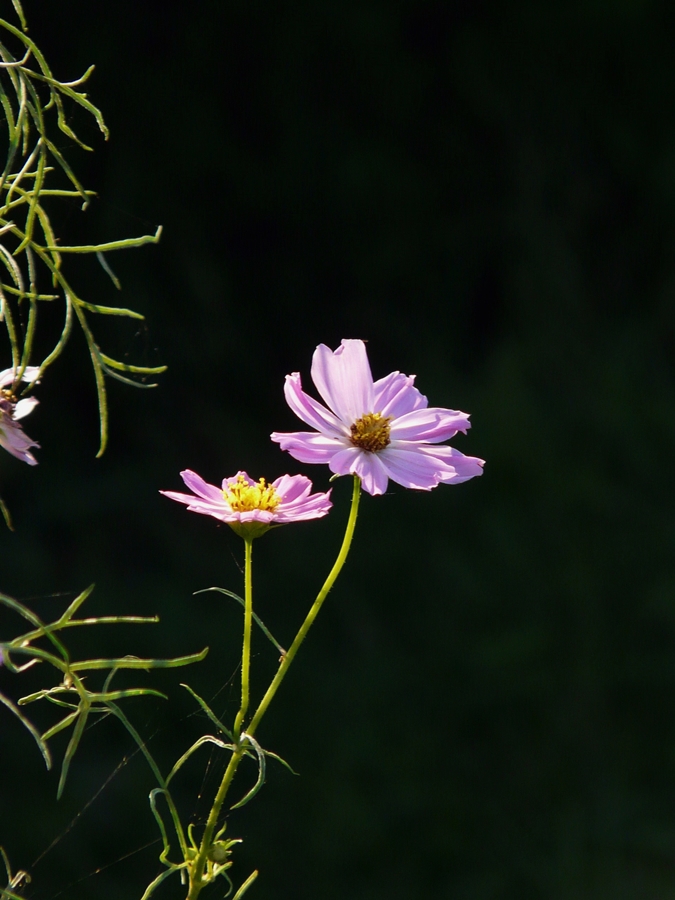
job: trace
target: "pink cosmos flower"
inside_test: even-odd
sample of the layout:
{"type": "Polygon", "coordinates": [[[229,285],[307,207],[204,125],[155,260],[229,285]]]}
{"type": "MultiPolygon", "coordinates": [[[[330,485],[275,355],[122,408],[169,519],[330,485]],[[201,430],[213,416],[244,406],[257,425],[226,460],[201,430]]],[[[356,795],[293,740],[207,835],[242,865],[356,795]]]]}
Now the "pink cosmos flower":
{"type": "Polygon", "coordinates": [[[465,433],[470,426],[467,413],[440,408],[429,408],[427,399],[414,386],[414,377],[396,371],[374,383],[364,343],[360,340],[344,340],[334,353],[325,345],[319,345],[313,356],[311,372],[313,381],[327,408],[302,391],[300,373],[286,376],[285,397],[292,410],[303,421],[314,428],[316,432],[273,433],[270,438],[302,463],[325,463],[337,475],[354,474],[359,476],[366,491],[374,496],[384,493],[390,479],[408,488],[430,490],[442,482],[456,484],[482,474],[483,459],[466,456],[451,447],[441,444],[460,431],[465,433]]]}
{"type": "MultiPolygon", "coordinates": [[[[30,465],[36,465],[37,461],[30,451],[32,447],[39,448],[39,444],[28,437],[24,432],[22,426],[18,424],[18,420],[29,414],[35,407],[39,401],[32,396],[15,401],[12,390],[7,388],[16,381],[16,372],[13,368],[0,372],[0,445],[12,455],[30,465]]],[[[21,380],[30,383],[36,381],[39,376],[39,367],[26,367],[21,380]]]]}
{"type": "Polygon", "coordinates": [[[311,494],[312,486],[310,479],[302,475],[285,475],[268,484],[262,477],[257,483],[243,471],[223,480],[221,488],[207,483],[193,471],[187,470],[180,472],[184,482],[194,494],[187,494],[169,491],[159,491],[165,496],[188,505],[190,511],[212,516],[230,525],[240,536],[250,539],[257,537],[273,526],[323,517],[327,514],[332,506],[329,492],[311,494]]]}

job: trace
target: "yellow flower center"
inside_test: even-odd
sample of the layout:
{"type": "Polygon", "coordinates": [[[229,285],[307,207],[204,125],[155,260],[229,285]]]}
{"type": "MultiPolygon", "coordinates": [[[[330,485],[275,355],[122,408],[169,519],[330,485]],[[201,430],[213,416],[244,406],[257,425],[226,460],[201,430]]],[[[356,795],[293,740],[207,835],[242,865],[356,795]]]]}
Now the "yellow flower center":
{"type": "Polygon", "coordinates": [[[246,512],[258,509],[265,511],[273,512],[281,502],[281,498],[272,484],[267,484],[263,477],[256,483],[251,485],[240,475],[235,483],[230,485],[223,492],[225,498],[234,512],[246,512]]]}
{"type": "Polygon", "coordinates": [[[382,451],[390,442],[390,422],[393,417],[385,417],[378,413],[368,413],[351,425],[351,443],[361,449],[372,452],[382,451]]]}

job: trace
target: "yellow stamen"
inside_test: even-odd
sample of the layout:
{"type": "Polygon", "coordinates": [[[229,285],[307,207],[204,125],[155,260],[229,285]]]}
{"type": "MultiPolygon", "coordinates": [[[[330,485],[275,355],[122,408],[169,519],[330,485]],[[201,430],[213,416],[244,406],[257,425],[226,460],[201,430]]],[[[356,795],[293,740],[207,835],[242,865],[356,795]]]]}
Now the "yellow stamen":
{"type": "Polygon", "coordinates": [[[351,443],[361,449],[372,452],[382,451],[390,442],[390,422],[393,417],[385,417],[378,413],[368,413],[356,421],[351,427],[351,443]]]}
{"type": "Polygon", "coordinates": [[[258,509],[273,512],[282,501],[273,485],[269,484],[262,478],[252,486],[240,475],[235,483],[231,484],[223,492],[225,498],[234,512],[246,512],[258,509]]]}

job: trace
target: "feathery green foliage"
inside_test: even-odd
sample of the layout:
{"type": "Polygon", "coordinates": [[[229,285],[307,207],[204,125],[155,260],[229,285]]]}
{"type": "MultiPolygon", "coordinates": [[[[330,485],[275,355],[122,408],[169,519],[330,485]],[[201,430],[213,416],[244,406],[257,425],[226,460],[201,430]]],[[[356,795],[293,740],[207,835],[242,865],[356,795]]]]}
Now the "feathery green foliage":
{"type": "Polygon", "coordinates": [[[53,764],[47,742],[58,733],[72,727],[72,734],[63,758],[57,796],[61,797],[72,761],[91,714],[115,715],[132,731],[116,702],[131,697],[149,696],[165,697],[153,688],[133,688],[121,690],[110,690],[114,674],[123,669],[175,668],[203,660],[208,652],[207,648],[198,653],[170,659],[142,659],[132,656],[110,659],[73,660],[59,634],[68,628],[106,624],[137,624],[158,623],[158,617],[119,616],[75,618],[75,614],[94,589],[92,585],[76,597],[56,621],[46,624],[23,603],[0,593],[0,604],[11,610],[32,626],[30,630],[0,644],[4,666],[14,674],[20,674],[37,664],[45,663],[57,671],[58,683],[22,697],[16,703],[0,693],[0,702],[18,718],[35,739],[48,768],[53,764]],[[45,700],[65,711],[64,716],[41,734],[19,708],[40,700],[45,700]],[[100,690],[93,689],[81,673],[104,671],[108,673],[100,690]],[[15,657],[27,659],[22,664],[16,664],[15,657]]]}
{"type": "MultiPolygon", "coordinates": [[[[106,449],[108,426],[105,376],[139,387],[153,387],[143,379],[163,372],[166,367],[129,366],[104,354],[95,339],[88,318],[90,313],[142,319],[140,314],[125,308],[98,305],[81,298],[64,272],[63,257],[67,254],[94,254],[116,286],[120,286],[104,256],[110,252],[159,241],[161,226],[155,234],[91,245],[62,246],[53,226],[49,211],[57,201],[81,200],[84,211],[94,193],[84,188],[58,146],[55,131],[59,131],[82,149],[91,150],[69,126],[65,105],[77,105],[92,115],[105,138],[109,134],[100,111],[79,88],[91,77],[93,65],[76,81],[64,83],[55,77],[40,50],[28,36],[25,18],[19,0],[13,0],[20,27],[0,18],[0,100],[7,141],[7,156],[0,173],[0,322],[5,324],[15,376],[12,394],[17,394],[25,368],[32,363],[39,309],[43,303],[63,303],[63,328],[55,346],[39,364],[43,373],[62,353],[77,319],[88,345],[96,382],[100,419],[100,456],[106,449]]],[[[31,384],[20,388],[23,394],[32,390],[31,384]]]]}

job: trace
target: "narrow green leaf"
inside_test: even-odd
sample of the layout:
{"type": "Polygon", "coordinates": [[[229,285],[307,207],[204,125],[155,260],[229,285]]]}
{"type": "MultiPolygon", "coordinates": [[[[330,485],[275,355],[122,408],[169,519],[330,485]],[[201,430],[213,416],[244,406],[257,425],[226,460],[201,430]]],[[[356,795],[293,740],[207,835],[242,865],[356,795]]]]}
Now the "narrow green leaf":
{"type": "MultiPolygon", "coordinates": [[[[93,617],[85,619],[75,619],[64,622],[60,620],[50,627],[54,630],[60,630],[74,627],[113,624],[157,624],[159,621],[159,617],[110,616],[106,617],[93,617]]],[[[42,631],[37,629],[21,636],[21,643],[29,643],[42,636],[42,631]]]]}
{"type": "Polygon", "coordinates": [[[25,17],[20,0],[12,0],[13,5],[16,12],[20,20],[21,26],[24,31],[28,30],[27,29],[27,23],[25,17]]]}
{"type": "Polygon", "coordinates": [[[57,800],[61,798],[65,785],[71,762],[74,756],[84,731],[89,713],[89,708],[86,704],[81,707],[62,763],[60,777],[57,792],[57,800]]]}
{"type": "MultiPolygon", "coordinates": [[[[33,613],[30,609],[12,598],[0,593],[0,602],[10,608],[21,616],[29,621],[43,635],[49,639],[65,661],[69,659],[68,653],[65,647],[51,631],[49,626],[42,622],[37,615],[33,613]]],[[[16,652],[28,652],[26,648],[22,648],[14,646],[14,642],[10,642],[9,646],[16,652]]],[[[33,653],[51,661],[49,654],[38,654],[36,648],[29,648],[33,653]]]]}
{"type": "Polygon", "coordinates": [[[159,225],[154,235],[144,235],[137,238],[132,238],[94,245],[62,246],[60,245],[43,247],[42,249],[48,251],[57,251],[60,253],[101,253],[141,246],[150,243],[158,243],[161,237],[162,229],[159,225]]]}
{"type": "Polygon", "coordinates": [[[66,315],[61,335],[57,343],[52,351],[43,361],[40,366],[42,372],[59,357],[70,335],[72,324],[73,305],[70,296],[66,294],[66,315]]]}
{"type": "Polygon", "coordinates": [[[182,766],[199,747],[206,743],[210,743],[214,744],[222,749],[236,750],[235,744],[228,744],[211,735],[204,735],[197,740],[179,759],[174,765],[166,779],[167,785],[182,766]]]}
{"type": "Polygon", "coordinates": [[[107,445],[108,427],[108,417],[107,400],[104,376],[99,356],[100,351],[95,342],[84,313],[80,305],[82,302],[70,291],[74,305],[75,311],[86,338],[94,370],[99,408],[100,428],[100,445],[97,455],[99,459],[104,453],[107,445]]]}
{"type": "Polygon", "coordinates": [[[26,292],[22,274],[18,265],[7,249],[3,246],[0,245],[0,253],[2,258],[0,259],[8,270],[16,286],[17,292],[20,297],[25,296],[26,292]]]}
{"type": "Polygon", "coordinates": [[[259,874],[258,870],[254,870],[254,871],[246,880],[237,891],[232,900],[240,900],[245,894],[254,882],[259,874]]]}
{"type": "Polygon", "coordinates": [[[83,619],[76,619],[67,623],[62,627],[71,627],[83,625],[88,626],[102,624],[156,624],[160,622],[159,616],[150,616],[146,617],[140,616],[125,616],[108,616],[94,617],[83,619]]]}
{"type": "Polygon", "coordinates": [[[164,791],[166,784],[159,768],[147,746],[140,736],[138,732],[120,708],[113,702],[108,702],[108,707],[115,716],[119,719],[130,734],[143,754],[156,779],[164,791]]]}
{"type": "MultiPolygon", "coordinates": [[[[174,865],[172,864],[170,868],[163,872],[158,876],[149,884],[141,898],[141,900],[149,900],[157,887],[166,879],[175,873],[182,870],[186,867],[186,863],[179,865],[174,865]]],[[[18,898],[18,900],[24,900],[24,898],[18,898]]]]}
{"type": "Polygon", "coordinates": [[[142,740],[139,734],[117,704],[110,702],[107,707],[117,716],[129,732],[144,756],[165,796],[180,845],[183,858],[187,853],[187,845],[179,814],[159,768],[146,745],[142,740]]]}
{"type": "Polygon", "coordinates": [[[98,659],[82,661],[71,664],[70,668],[72,672],[115,668],[124,669],[142,669],[147,670],[155,668],[170,668],[179,667],[202,661],[207,655],[209,648],[207,647],[198,653],[167,659],[143,659],[130,656],[114,659],[98,659]]]}
{"type": "Polygon", "coordinates": [[[133,688],[118,691],[108,692],[89,692],[89,698],[91,702],[102,703],[106,703],[130,697],[151,696],[155,696],[161,699],[168,699],[167,695],[155,689],[149,688],[133,688]]]}
{"type": "Polygon", "coordinates": [[[115,369],[135,374],[163,374],[169,367],[165,365],[154,367],[135,366],[120,362],[109,357],[101,352],[101,360],[108,366],[115,369]]]}
{"type": "MultiPolygon", "coordinates": [[[[24,229],[25,233],[25,238],[14,253],[15,256],[19,254],[32,239],[34,226],[34,222],[39,202],[39,198],[44,178],[46,163],[46,148],[41,141],[38,144],[40,149],[38,166],[33,189],[28,196],[29,207],[24,229]]],[[[11,195],[12,187],[8,193],[8,197],[11,195]]]]}
{"type": "Polygon", "coordinates": [[[9,900],[25,900],[25,896],[15,893],[8,888],[0,888],[0,900],[5,900],[6,897],[9,900]]]}
{"type": "Polygon", "coordinates": [[[78,298],[77,305],[91,312],[104,315],[109,315],[126,317],[138,320],[144,320],[145,317],[141,314],[127,308],[103,306],[98,304],[91,303],[78,298]]]}
{"type": "Polygon", "coordinates": [[[46,742],[56,734],[68,727],[79,715],[79,709],[66,716],[58,723],[53,726],[42,734],[42,740],[46,742]]]}
{"type": "Polygon", "coordinates": [[[32,348],[35,331],[37,316],[37,303],[33,300],[29,300],[29,310],[28,321],[24,338],[24,345],[21,360],[15,376],[17,381],[20,382],[23,376],[32,352],[32,348]]]}
{"type": "Polygon", "coordinates": [[[57,625],[61,627],[69,622],[72,617],[88,598],[96,587],[93,583],[85,589],[71,602],[58,621],[57,625]]]}
{"type": "Polygon", "coordinates": [[[221,731],[231,740],[235,740],[231,732],[214,713],[206,702],[188,685],[181,682],[181,686],[185,688],[193,697],[197,701],[213,724],[221,731]]]}
{"type": "MultiPolygon", "coordinates": [[[[62,684],[55,688],[45,688],[24,696],[18,700],[18,705],[21,706],[27,705],[43,699],[52,699],[52,694],[56,691],[64,692],[66,689],[62,684]]],[[[57,704],[70,709],[78,709],[79,705],[70,704],[63,701],[58,701],[57,704]]]]}
{"type": "Polygon", "coordinates": [[[59,299],[59,295],[49,294],[44,294],[25,292],[3,283],[1,285],[3,290],[12,295],[17,296],[21,299],[27,298],[39,301],[51,301],[59,299]]]}
{"type": "MultiPolygon", "coordinates": [[[[273,645],[274,645],[283,657],[287,653],[276,640],[255,612],[252,612],[253,619],[273,645]]],[[[194,592],[193,596],[205,592],[213,591],[221,593],[235,599],[245,609],[245,600],[232,591],[218,587],[211,587],[194,592]]]]}
{"type": "Polygon", "coordinates": [[[242,732],[241,739],[249,742],[254,749],[258,760],[258,777],[256,783],[246,795],[238,802],[229,808],[233,810],[241,807],[250,801],[258,792],[265,782],[266,766],[265,755],[262,749],[256,740],[250,735],[242,732]]]}
{"type": "MultiPolygon", "coordinates": [[[[84,208],[88,205],[89,199],[87,193],[75,175],[70,166],[56,146],[50,140],[43,136],[43,140],[51,154],[58,163],[83,200],[84,208]]],[[[50,250],[54,250],[59,253],[62,248],[57,246],[48,248],[50,250]]]]}
{"type": "Polygon", "coordinates": [[[105,255],[101,251],[97,251],[96,256],[99,263],[111,280],[115,287],[119,290],[121,290],[121,283],[106,260],[105,255]]]}
{"type": "Polygon", "coordinates": [[[168,840],[168,835],[162,817],[157,808],[155,799],[158,794],[166,796],[167,791],[163,788],[156,788],[150,791],[149,798],[151,809],[160,830],[163,844],[163,853],[168,855],[170,851],[170,844],[168,840]]]}
{"type": "Polygon", "coordinates": [[[49,749],[37,730],[28,719],[24,716],[13,702],[7,697],[0,693],[0,702],[4,705],[15,715],[34,738],[43,757],[48,770],[51,769],[52,762],[49,749]]]}
{"type": "Polygon", "coordinates": [[[276,760],[282,764],[286,769],[294,775],[299,776],[299,773],[294,770],[287,761],[277,754],[273,752],[263,749],[263,752],[266,756],[276,760]]]}
{"type": "Polygon", "coordinates": [[[0,512],[1,512],[7,527],[11,531],[15,531],[9,510],[4,501],[0,496],[0,512]]]}
{"type": "Polygon", "coordinates": [[[31,70],[26,70],[25,74],[32,78],[49,84],[52,89],[52,95],[59,114],[58,122],[60,129],[83,148],[87,150],[93,149],[82,142],[68,126],[63,112],[61,98],[57,95],[62,94],[68,97],[84,108],[94,116],[101,131],[107,140],[109,131],[104,121],[101,111],[88,99],[86,94],[74,90],[72,86],[82,83],[88,79],[95,68],[92,64],[80,79],[70,83],[60,82],[51,75],[41,74],[31,70]]]}
{"type": "Polygon", "coordinates": [[[146,383],[137,381],[123,376],[104,365],[102,367],[105,374],[117,381],[136,388],[145,389],[151,389],[159,386],[157,383],[146,383]]]}
{"type": "MultiPolygon", "coordinates": [[[[10,671],[16,673],[24,670],[31,665],[38,661],[42,661],[47,662],[57,669],[65,674],[68,667],[68,663],[51,653],[40,648],[29,646],[23,646],[21,637],[20,637],[4,644],[5,658],[5,667],[10,671]],[[30,657],[29,662],[20,667],[15,666],[9,656],[10,652],[13,654],[17,654],[30,657]]],[[[23,705],[20,700],[18,705],[23,705]]]]}

